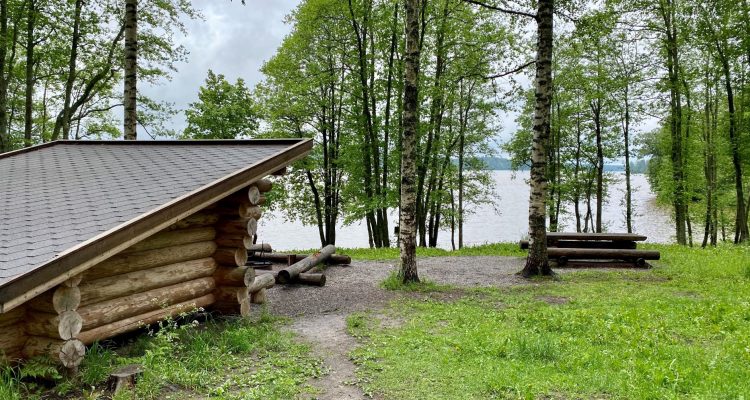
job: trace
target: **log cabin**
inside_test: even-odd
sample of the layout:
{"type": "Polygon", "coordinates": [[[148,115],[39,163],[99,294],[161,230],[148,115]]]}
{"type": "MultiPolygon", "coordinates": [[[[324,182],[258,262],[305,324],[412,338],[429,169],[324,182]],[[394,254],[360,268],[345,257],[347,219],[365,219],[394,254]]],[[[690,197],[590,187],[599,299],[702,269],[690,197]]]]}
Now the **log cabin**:
{"type": "Polygon", "coordinates": [[[73,370],[81,363],[87,345],[139,328],[144,325],[200,307],[248,316],[257,303],[265,302],[265,290],[274,282],[246,267],[249,252],[268,250],[258,239],[258,220],[272,184],[267,176],[283,173],[288,165],[310,153],[313,141],[305,139],[279,140],[124,141],[56,141],[0,155],[0,358],[15,360],[47,354],[73,370]]]}

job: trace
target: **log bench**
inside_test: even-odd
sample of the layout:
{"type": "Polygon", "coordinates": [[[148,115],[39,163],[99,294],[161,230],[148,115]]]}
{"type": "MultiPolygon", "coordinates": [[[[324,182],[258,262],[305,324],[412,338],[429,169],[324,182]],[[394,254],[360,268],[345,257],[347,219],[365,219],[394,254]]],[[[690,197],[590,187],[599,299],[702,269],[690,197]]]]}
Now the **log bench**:
{"type": "MultiPolygon", "coordinates": [[[[557,263],[557,266],[586,267],[615,267],[634,266],[642,268],[649,267],[647,260],[660,260],[660,252],[651,250],[636,250],[636,243],[647,240],[647,236],[625,233],[589,233],[567,232],[547,232],[548,257],[557,263]]],[[[528,249],[529,241],[524,240],[520,242],[521,249],[528,249]]]]}

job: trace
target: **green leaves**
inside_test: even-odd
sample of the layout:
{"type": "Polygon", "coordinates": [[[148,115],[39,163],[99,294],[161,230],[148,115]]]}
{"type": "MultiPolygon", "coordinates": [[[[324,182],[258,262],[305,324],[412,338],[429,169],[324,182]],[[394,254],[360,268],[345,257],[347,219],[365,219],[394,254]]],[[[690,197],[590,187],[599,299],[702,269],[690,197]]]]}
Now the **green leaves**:
{"type": "Polygon", "coordinates": [[[240,78],[233,84],[227,81],[223,74],[216,74],[209,69],[205,83],[199,90],[199,101],[190,104],[190,108],[185,111],[188,125],[183,134],[182,138],[205,139],[234,139],[253,136],[258,128],[258,111],[251,93],[245,85],[244,81],[240,78]]]}

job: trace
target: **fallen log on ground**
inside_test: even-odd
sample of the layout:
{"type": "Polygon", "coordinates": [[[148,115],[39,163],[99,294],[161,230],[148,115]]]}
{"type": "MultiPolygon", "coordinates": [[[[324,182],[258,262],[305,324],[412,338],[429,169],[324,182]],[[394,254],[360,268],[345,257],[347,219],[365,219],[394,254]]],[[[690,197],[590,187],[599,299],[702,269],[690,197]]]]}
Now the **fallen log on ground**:
{"type": "Polygon", "coordinates": [[[335,245],[327,245],[319,252],[309,256],[298,262],[290,266],[279,271],[278,279],[283,283],[291,282],[298,277],[300,273],[306,272],[327,259],[335,252],[335,245]]]}
{"type": "MultiPolygon", "coordinates": [[[[258,254],[250,256],[250,260],[269,261],[280,263],[287,263],[290,256],[298,260],[302,260],[308,255],[279,253],[268,253],[266,254],[258,254]]],[[[351,264],[351,257],[345,255],[333,254],[325,260],[328,265],[347,265],[351,264]]]]}
{"type": "Polygon", "coordinates": [[[282,284],[287,283],[298,284],[302,284],[314,286],[324,286],[326,282],[326,275],[322,273],[300,273],[293,281],[289,282],[280,282],[278,278],[278,271],[267,271],[269,272],[258,273],[261,274],[273,275],[277,283],[282,284]]]}

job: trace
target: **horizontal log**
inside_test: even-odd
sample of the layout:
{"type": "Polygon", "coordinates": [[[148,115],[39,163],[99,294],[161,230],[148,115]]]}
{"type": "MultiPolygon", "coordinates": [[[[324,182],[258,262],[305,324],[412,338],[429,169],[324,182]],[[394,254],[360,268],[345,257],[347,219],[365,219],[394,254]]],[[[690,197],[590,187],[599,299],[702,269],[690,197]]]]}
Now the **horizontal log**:
{"type": "Polygon", "coordinates": [[[234,219],[226,221],[221,221],[216,224],[217,236],[221,238],[228,236],[235,237],[254,236],[257,232],[257,220],[251,219],[242,220],[237,217],[239,219],[234,219]]]}
{"type": "Polygon", "coordinates": [[[250,245],[252,246],[247,247],[248,252],[254,252],[269,253],[273,251],[271,245],[268,243],[258,243],[254,244],[250,245]]]}
{"type": "Polygon", "coordinates": [[[28,302],[28,307],[34,310],[49,313],[55,313],[59,314],[65,311],[72,311],[77,309],[80,305],[81,299],[80,289],[77,287],[58,286],[57,288],[47,291],[28,302]]]}
{"type": "Polygon", "coordinates": [[[227,266],[237,266],[237,267],[246,265],[248,259],[248,255],[247,250],[243,247],[236,247],[232,248],[224,247],[218,247],[212,257],[216,260],[217,264],[227,266]]]}
{"type": "Polygon", "coordinates": [[[300,273],[308,271],[318,264],[324,261],[332,255],[335,251],[335,246],[331,245],[327,245],[319,252],[309,256],[294,264],[279,271],[278,279],[282,282],[292,282],[300,273]]]}
{"type": "Polygon", "coordinates": [[[286,175],[287,171],[287,167],[284,167],[278,170],[273,172],[272,175],[277,176],[281,176],[286,175]]]}
{"type": "Polygon", "coordinates": [[[218,214],[214,212],[208,213],[203,212],[199,212],[183,219],[179,221],[167,228],[168,230],[183,229],[202,227],[212,226],[218,222],[219,218],[218,214]]]}
{"type": "Polygon", "coordinates": [[[260,206],[254,205],[247,205],[249,206],[240,207],[238,211],[239,217],[245,219],[252,219],[259,220],[262,216],[262,210],[260,206]]]}
{"type": "Polygon", "coordinates": [[[645,250],[619,249],[597,249],[575,248],[554,248],[552,247],[548,249],[548,254],[550,258],[567,257],[568,260],[581,259],[615,259],[634,260],[638,259],[651,260],[656,260],[660,259],[660,255],[659,251],[645,250]]]}
{"type": "Polygon", "coordinates": [[[159,249],[167,247],[214,240],[216,236],[216,229],[210,227],[202,227],[186,229],[162,231],[149,237],[125,250],[120,254],[127,254],[140,251],[159,249]]]}
{"type": "MultiPolygon", "coordinates": [[[[571,248],[589,248],[612,249],[636,249],[636,242],[632,241],[597,241],[575,240],[565,240],[553,241],[548,240],[548,247],[571,248]]],[[[520,248],[526,250],[529,246],[529,240],[522,240],[520,243],[520,248]]]]}
{"type": "Polygon", "coordinates": [[[80,314],[75,311],[66,311],[60,314],[43,313],[29,310],[25,319],[25,326],[26,332],[30,335],[47,337],[56,339],[67,340],[74,338],[81,332],[83,325],[83,320],[80,314]]]}
{"type": "Polygon", "coordinates": [[[247,290],[250,294],[266,288],[270,288],[274,286],[276,279],[273,275],[269,274],[258,274],[255,278],[252,284],[247,286],[247,290]]]}
{"type": "Polygon", "coordinates": [[[83,322],[83,330],[89,330],[107,324],[185,301],[201,297],[212,292],[215,288],[214,278],[206,277],[176,284],[131,295],[93,304],[81,308],[77,311],[81,315],[83,322]]]}
{"type": "Polygon", "coordinates": [[[250,301],[250,303],[255,304],[265,304],[267,300],[266,291],[265,287],[251,294],[250,301]]]}
{"type": "Polygon", "coordinates": [[[163,266],[100,279],[83,282],[80,287],[81,293],[81,305],[83,306],[154,289],[200,278],[212,276],[218,266],[212,257],[203,259],[193,260],[163,266]]]}
{"type": "Polygon", "coordinates": [[[256,186],[261,193],[269,192],[271,189],[272,191],[273,184],[270,180],[266,179],[260,179],[253,184],[256,186]]]}
{"type": "Polygon", "coordinates": [[[246,286],[224,286],[215,288],[214,294],[217,302],[224,303],[238,304],[248,300],[250,295],[246,286]]]}
{"type": "MultiPolygon", "coordinates": [[[[290,254],[280,253],[269,253],[267,254],[255,254],[249,257],[251,260],[268,261],[279,263],[286,263],[290,254]]],[[[351,257],[345,255],[333,254],[325,260],[325,263],[331,265],[347,265],[351,264],[351,257]]],[[[292,254],[297,260],[301,260],[307,257],[309,255],[297,254],[292,254]]]]}
{"type": "Polygon", "coordinates": [[[48,354],[59,359],[64,366],[68,368],[76,368],[82,361],[85,354],[85,346],[80,340],[70,340],[64,341],[42,337],[30,336],[23,349],[23,355],[27,358],[34,357],[40,355],[48,354]]]}
{"type": "Polygon", "coordinates": [[[18,353],[28,338],[26,333],[22,324],[16,324],[18,325],[4,327],[0,334],[0,353],[4,353],[8,355],[18,353]]]}
{"type": "Polygon", "coordinates": [[[239,248],[243,248],[247,249],[254,244],[251,242],[253,241],[252,237],[248,235],[224,235],[215,239],[215,243],[220,247],[239,248]]]}
{"type": "MultiPolygon", "coordinates": [[[[326,281],[326,276],[321,273],[300,273],[295,280],[287,283],[298,284],[303,284],[315,286],[324,286],[326,281]]],[[[277,284],[282,284],[285,282],[280,282],[278,278],[278,271],[265,271],[257,274],[259,275],[264,274],[268,274],[274,276],[277,284]]]]}
{"type": "Polygon", "coordinates": [[[174,316],[200,308],[206,307],[215,302],[215,298],[213,294],[208,294],[197,298],[176,304],[136,316],[131,317],[121,320],[89,330],[83,331],[78,336],[81,341],[87,345],[125,333],[153,323],[163,319],[167,317],[174,316]]]}
{"type": "Polygon", "coordinates": [[[246,287],[252,284],[255,278],[255,270],[251,267],[245,266],[233,268],[227,267],[219,266],[214,273],[214,278],[217,286],[244,286],[246,287]]]}
{"type": "Polygon", "coordinates": [[[310,285],[315,286],[325,286],[326,280],[326,275],[322,273],[300,273],[297,277],[293,282],[294,283],[310,285]]]}
{"type": "Polygon", "coordinates": [[[150,250],[121,255],[117,255],[93,267],[86,272],[84,278],[87,281],[147,269],[183,262],[202,259],[211,256],[215,251],[217,247],[213,241],[206,241],[195,243],[168,247],[161,249],[150,250]]]}
{"type": "Polygon", "coordinates": [[[0,314],[0,327],[4,327],[14,325],[24,317],[26,310],[25,306],[19,306],[4,313],[0,314]]]}

